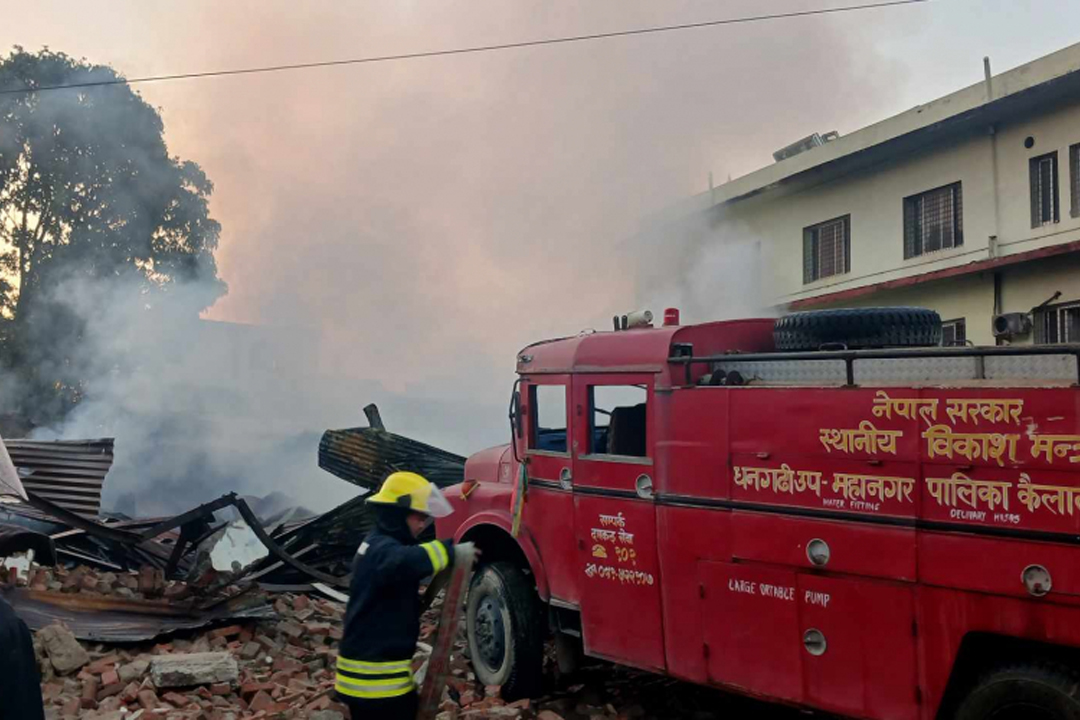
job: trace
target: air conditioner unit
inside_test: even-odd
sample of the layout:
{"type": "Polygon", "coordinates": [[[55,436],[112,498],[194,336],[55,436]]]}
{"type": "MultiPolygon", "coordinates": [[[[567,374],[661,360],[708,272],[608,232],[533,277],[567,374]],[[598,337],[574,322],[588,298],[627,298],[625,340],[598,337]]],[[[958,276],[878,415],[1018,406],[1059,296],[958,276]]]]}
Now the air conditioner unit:
{"type": "Polygon", "coordinates": [[[1032,324],[1031,316],[1029,313],[1017,312],[1001,314],[994,316],[992,320],[992,332],[995,337],[1008,339],[1013,337],[1026,335],[1031,332],[1032,324]]]}

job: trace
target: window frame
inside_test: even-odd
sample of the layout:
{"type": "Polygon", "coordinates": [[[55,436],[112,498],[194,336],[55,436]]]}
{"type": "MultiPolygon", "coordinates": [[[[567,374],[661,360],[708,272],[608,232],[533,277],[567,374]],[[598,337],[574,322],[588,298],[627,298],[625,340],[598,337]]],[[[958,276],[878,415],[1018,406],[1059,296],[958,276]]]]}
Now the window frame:
{"type": "Polygon", "coordinates": [[[527,402],[528,418],[528,431],[525,438],[525,453],[528,454],[552,457],[567,458],[571,457],[571,441],[569,384],[564,381],[546,383],[531,381],[528,386],[527,402]],[[536,447],[539,427],[539,404],[537,398],[537,390],[542,387],[558,387],[563,389],[564,428],[566,450],[562,452],[542,449],[536,447]]]}
{"type": "Polygon", "coordinates": [[[1039,345],[1070,343],[1080,342],[1080,300],[1045,306],[1036,310],[1033,314],[1033,343],[1039,345]],[[1063,340],[1061,339],[1063,314],[1075,310],[1077,317],[1077,329],[1075,338],[1063,340]],[[1053,324],[1055,338],[1051,341],[1047,339],[1047,330],[1049,326],[1047,319],[1048,313],[1052,313],[1055,319],[1053,324]]]}
{"type": "Polygon", "coordinates": [[[1070,175],[1069,179],[1071,202],[1071,217],[1076,218],[1080,217],[1080,142],[1070,146],[1069,151],[1069,163],[1070,175]]]}
{"type": "Polygon", "coordinates": [[[1029,170],[1031,213],[1031,228],[1035,229],[1059,223],[1060,219],[1060,176],[1058,162],[1058,150],[1052,151],[1029,159],[1029,170]],[[1043,221],[1043,204],[1042,199],[1045,195],[1043,191],[1041,166],[1044,161],[1049,161],[1051,168],[1049,178],[1052,185],[1052,197],[1050,207],[1051,218],[1043,221]]]}
{"type": "MultiPolygon", "coordinates": [[[[590,382],[585,385],[586,411],[587,421],[585,425],[585,452],[579,455],[580,460],[651,465],[653,461],[650,451],[649,415],[650,411],[650,386],[646,383],[627,382],[614,384],[590,382]],[[645,455],[628,455],[606,452],[602,453],[596,452],[593,446],[596,414],[595,399],[595,388],[615,388],[617,387],[635,387],[644,391],[645,416],[645,455]]],[[[620,407],[634,407],[632,406],[616,406],[620,407]]]]}
{"type": "Polygon", "coordinates": [[[803,284],[806,285],[830,278],[845,275],[851,273],[851,215],[847,214],[808,226],[803,228],[803,284]],[[842,223],[843,231],[842,241],[843,245],[843,269],[826,275],[821,275],[820,258],[820,229],[837,223],[842,223]]]}
{"type": "Polygon", "coordinates": [[[907,260],[958,248],[963,246],[963,206],[962,181],[957,181],[908,196],[903,199],[903,223],[904,259],[907,260]],[[943,245],[936,249],[926,249],[925,227],[919,221],[919,203],[931,195],[946,190],[952,190],[952,244],[948,246],[943,245]]]}
{"type": "Polygon", "coordinates": [[[942,321],[941,325],[942,329],[942,337],[941,346],[946,347],[967,346],[966,325],[966,318],[956,318],[946,321],[942,321]],[[946,344],[944,332],[947,326],[954,327],[954,341],[950,344],[946,344]],[[959,329],[962,336],[961,340],[957,341],[955,329],[959,329]]]}

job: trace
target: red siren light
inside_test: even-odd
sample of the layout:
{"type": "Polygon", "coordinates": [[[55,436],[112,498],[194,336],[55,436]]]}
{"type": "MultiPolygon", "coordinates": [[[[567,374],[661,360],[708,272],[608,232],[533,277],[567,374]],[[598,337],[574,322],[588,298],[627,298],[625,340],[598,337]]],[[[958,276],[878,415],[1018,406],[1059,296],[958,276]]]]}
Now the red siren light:
{"type": "Polygon", "coordinates": [[[663,326],[678,326],[680,322],[680,311],[676,308],[667,308],[664,312],[664,317],[663,326]]]}

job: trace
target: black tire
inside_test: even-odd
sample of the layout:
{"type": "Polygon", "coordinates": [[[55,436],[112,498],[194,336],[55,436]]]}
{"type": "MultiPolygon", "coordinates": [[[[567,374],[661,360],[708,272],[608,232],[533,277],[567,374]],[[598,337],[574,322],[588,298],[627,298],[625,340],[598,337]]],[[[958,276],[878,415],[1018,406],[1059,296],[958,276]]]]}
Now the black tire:
{"type": "Polygon", "coordinates": [[[883,307],[877,308],[842,309],[800,312],[787,315],[777,320],[774,329],[774,339],[777,351],[803,351],[842,346],[850,349],[884,347],[921,347],[938,345],[941,340],[941,318],[937,312],[925,308],[905,307],[883,307]]]}
{"type": "Polygon", "coordinates": [[[467,604],[467,627],[470,655],[476,675],[482,684],[501,686],[503,699],[511,700],[536,696],[541,692],[544,633],[542,608],[534,587],[518,567],[508,562],[497,562],[481,567],[475,574],[470,586],[467,604]]]}
{"type": "Polygon", "coordinates": [[[956,720],[1080,720],[1080,674],[1065,666],[1052,663],[1027,663],[995,669],[983,676],[972,691],[963,699],[955,716],[956,720]]]}

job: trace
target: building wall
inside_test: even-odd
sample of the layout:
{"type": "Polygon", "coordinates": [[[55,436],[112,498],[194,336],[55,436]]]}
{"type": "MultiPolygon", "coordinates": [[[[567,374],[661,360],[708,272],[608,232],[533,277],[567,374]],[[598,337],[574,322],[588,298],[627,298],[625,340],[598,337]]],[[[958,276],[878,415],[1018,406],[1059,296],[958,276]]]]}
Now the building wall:
{"type": "MultiPolygon", "coordinates": [[[[873,167],[846,176],[786,183],[749,198],[715,208],[717,236],[751,234],[762,244],[762,282],[767,300],[776,306],[907,277],[1080,240],[1080,218],[1073,216],[1070,198],[1069,146],[1080,141],[1080,98],[1076,103],[1052,112],[1037,113],[989,131],[972,134],[901,157],[888,158],[873,167]],[[959,181],[962,185],[963,219],[963,246],[903,259],[903,198],[959,181]],[[850,272],[808,284],[803,283],[803,228],[850,214],[850,272]],[[1029,159],[1057,149],[1060,223],[1032,229],[1031,225],[1029,159]],[[1024,146],[1028,136],[1035,140],[1032,149],[1024,146]]],[[[943,317],[963,316],[958,312],[978,314],[978,320],[968,323],[970,339],[987,340],[982,330],[989,322],[993,299],[993,278],[955,278],[939,283],[921,283],[902,290],[878,292],[845,305],[896,304],[940,305],[943,317]]],[[[1024,293],[1032,270],[1007,270],[1002,278],[1017,278],[1014,298],[1024,293]]]]}

